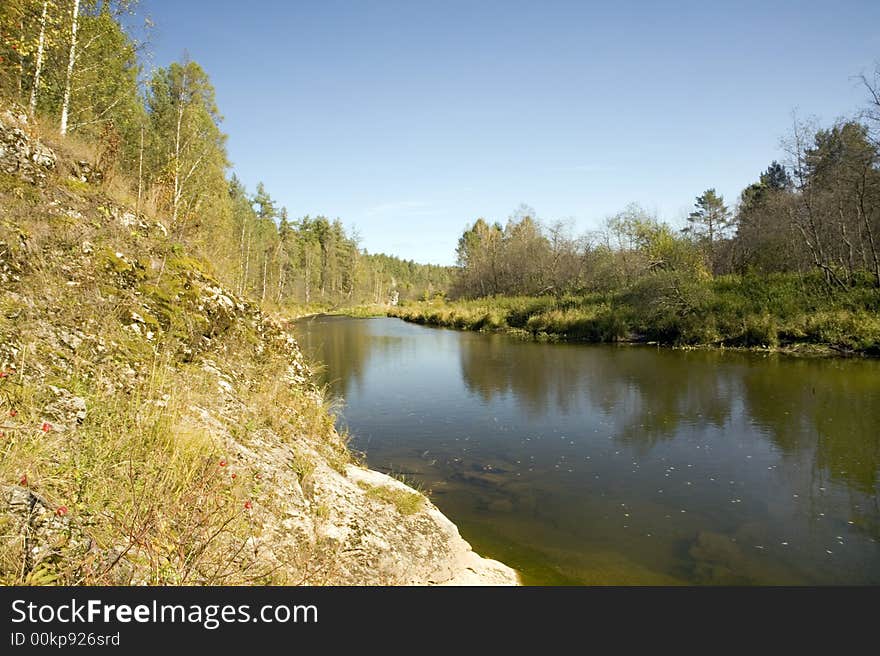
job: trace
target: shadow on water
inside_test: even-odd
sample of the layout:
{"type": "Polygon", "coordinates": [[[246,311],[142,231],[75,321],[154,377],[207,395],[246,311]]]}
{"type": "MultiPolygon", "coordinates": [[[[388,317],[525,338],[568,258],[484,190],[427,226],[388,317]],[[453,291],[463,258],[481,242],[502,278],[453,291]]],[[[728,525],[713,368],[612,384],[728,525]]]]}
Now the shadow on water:
{"type": "Polygon", "coordinates": [[[431,491],[434,502],[455,521],[477,550],[520,568],[528,582],[568,584],[757,584],[880,583],[880,363],[874,361],[797,359],[726,352],[660,350],[653,348],[530,343],[501,336],[427,328],[389,319],[327,318],[300,323],[296,333],[307,353],[326,364],[325,379],[345,402],[341,418],[373,467],[406,474],[431,491]]]}

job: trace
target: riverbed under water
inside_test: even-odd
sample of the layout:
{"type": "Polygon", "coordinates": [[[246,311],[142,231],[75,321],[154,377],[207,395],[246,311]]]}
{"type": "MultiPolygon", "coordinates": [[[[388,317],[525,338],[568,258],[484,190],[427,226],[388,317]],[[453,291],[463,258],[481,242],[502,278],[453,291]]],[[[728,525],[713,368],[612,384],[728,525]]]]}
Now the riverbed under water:
{"type": "Polygon", "coordinates": [[[321,376],[339,402],[339,427],[350,431],[353,449],[363,452],[370,467],[399,475],[425,490],[479,553],[504,561],[521,572],[527,584],[879,584],[880,573],[880,361],[813,359],[719,351],[686,351],[637,346],[532,343],[509,337],[423,327],[388,318],[317,317],[299,321],[295,333],[308,356],[326,365],[321,376]]]}

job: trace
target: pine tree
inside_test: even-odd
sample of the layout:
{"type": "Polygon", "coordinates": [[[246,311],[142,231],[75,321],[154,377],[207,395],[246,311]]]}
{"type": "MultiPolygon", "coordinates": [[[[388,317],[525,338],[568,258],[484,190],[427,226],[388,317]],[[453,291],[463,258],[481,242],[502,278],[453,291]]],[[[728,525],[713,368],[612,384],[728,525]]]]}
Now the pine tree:
{"type": "Polygon", "coordinates": [[[760,175],[760,182],[769,188],[775,190],[782,190],[790,188],[792,183],[791,179],[784,166],[774,160],[768,167],[766,171],[760,175]]]}
{"type": "Polygon", "coordinates": [[[725,237],[727,231],[733,224],[731,213],[724,203],[723,197],[717,194],[715,189],[711,188],[696,198],[695,206],[696,210],[690,213],[687,218],[690,225],[683,229],[683,232],[691,235],[706,248],[713,271],[717,268],[717,242],[725,237]]]}

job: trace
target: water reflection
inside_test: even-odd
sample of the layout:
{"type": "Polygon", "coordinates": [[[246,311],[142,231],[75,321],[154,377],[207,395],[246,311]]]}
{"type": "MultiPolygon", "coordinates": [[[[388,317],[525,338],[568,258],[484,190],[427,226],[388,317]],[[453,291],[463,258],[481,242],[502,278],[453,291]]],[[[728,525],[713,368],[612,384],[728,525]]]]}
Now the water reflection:
{"type": "Polygon", "coordinates": [[[723,375],[710,366],[693,367],[688,353],[657,352],[647,359],[643,348],[559,344],[555,345],[520,343],[498,335],[483,337],[486,344],[470,339],[463,340],[460,355],[462,377],[468,388],[487,402],[498,396],[510,395],[534,417],[546,417],[556,411],[566,414],[574,412],[600,412],[613,416],[621,429],[619,439],[632,444],[649,446],[657,441],[673,438],[680,422],[703,422],[722,427],[728,418],[737,380],[723,375]]]}
{"type": "Polygon", "coordinates": [[[404,337],[369,332],[369,322],[359,324],[345,317],[319,316],[301,319],[297,336],[304,352],[312,356],[312,367],[320,373],[323,380],[337,396],[345,398],[353,385],[361,386],[370,357],[404,357],[404,337]],[[333,329],[324,329],[330,325],[333,329]]]}
{"type": "Polygon", "coordinates": [[[880,424],[877,419],[880,399],[880,379],[875,362],[824,361],[783,361],[771,358],[762,368],[751,367],[745,371],[743,377],[743,395],[748,415],[755,424],[763,428],[784,454],[795,455],[805,450],[814,450],[814,463],[817,473],[845,483],[854,489],[868,495],[875,495],[878,488],[878,465],[880,461],[880,424]]]}
{"type": "Polygon", "coordinates": [[[298,327],[298,336],[305,349],[327,365],[326,379],[345,400],[344,420],[372,466],[406,473],[434,491],[434,501],[455,520],[475,546],[524,570],[531,581],[555,583],[880,583],[880,483],[880,363],[871,361],[803,360],[722,352],[683,352],[647,348],[530,343],[504,337],[426,328],[388,319],[364,320],[325,318],[298,327]]]}
{"type": "Polygon", "coordinates": [[[735,353],[655,350],[646,358],[646,347],[524,344],[493,334],[478,340],[463,338],[459,354],[463,383],[485,402],[509,395],[534,418],[548,417],[554,412],[602,412],[614,417],[619,430],[617,439],[634,446],[651,446],[655,442],[676,437],[682,422],[724,428],[734,412],[742,412],[786,454],[813,450],[814,465],[827,476],[838,479],[871,496],[876,494],[880,469],[880,369],[875,362],[796,359],[774,356],[745,356],[735,353]]]}

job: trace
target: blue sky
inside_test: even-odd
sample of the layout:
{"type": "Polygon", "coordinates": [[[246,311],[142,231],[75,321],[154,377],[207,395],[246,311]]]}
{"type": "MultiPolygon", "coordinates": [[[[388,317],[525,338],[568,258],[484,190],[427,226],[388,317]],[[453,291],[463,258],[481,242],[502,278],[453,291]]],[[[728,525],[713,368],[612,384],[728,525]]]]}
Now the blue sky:
{"type": "Polygon", "coordinates": [[[792,111],[828,122],[857,111],[866,97],[853,76],[870,70],[880,57],[880,1],[806,2],[700,2],[422,1],[384,2],[320,0],[263,2],[142,0],[140,11],[154,21],[152,65],[163,66],[187,53],[207,70],[215,86],[234,169],[252,191],[259,180],[295,216],[324,214],[358,230],[363,247],[425,262],[453,263],[456,240],[465,226],[479,216],[502,221],[524,202],[543,219],[573,219],[578,232],[598,228],[606,217],[635,201],[678,225],[701,190],[714,186],[731,203],[771,160],[783,157],[779,142],[791,125],[792,111]]]}

